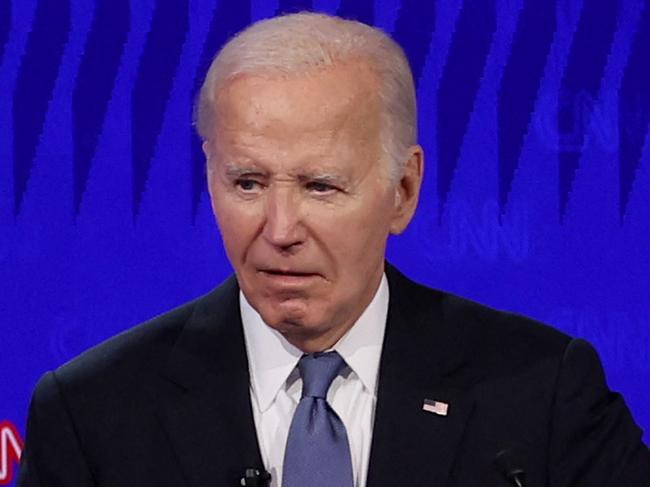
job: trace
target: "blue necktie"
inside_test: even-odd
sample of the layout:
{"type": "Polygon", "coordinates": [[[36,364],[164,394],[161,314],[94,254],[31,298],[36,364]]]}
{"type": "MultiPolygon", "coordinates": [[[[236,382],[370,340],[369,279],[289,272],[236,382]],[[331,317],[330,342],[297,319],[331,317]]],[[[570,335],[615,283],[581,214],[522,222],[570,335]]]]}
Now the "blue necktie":
{"type": "Polygon", "coordinates": [[[288,435],[283,468],[283,487],[354,487],[354,482],[349,445],[345,427],[336,413],[326,401],[327,392],[333,380],[346,364],[337,352],[329,352],[302,356],[298,364],[303,384],[302,397],[293,416],[288,435]]]}

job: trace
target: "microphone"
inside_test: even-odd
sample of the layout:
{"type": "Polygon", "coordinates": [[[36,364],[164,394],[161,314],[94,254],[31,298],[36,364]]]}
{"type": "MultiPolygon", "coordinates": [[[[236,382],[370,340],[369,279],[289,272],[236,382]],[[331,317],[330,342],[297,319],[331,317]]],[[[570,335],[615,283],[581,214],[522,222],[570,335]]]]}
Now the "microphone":
{"type": "Polygon", "coordinates": [[[240,480],[240,485],[243,487],[266,487],[269,485],[271,478],[271,474],[265,470],[261,470],[254,468],[246,468],[244,475],[240,480]]]}
{"type": "Polygon", "coordinates": [[[518,456],[513,449],[504,449],[496,454],[495,462],[500,471],[511,481],[513,486],[520,487],[525,487],[525,471],[522,465],[521,459],[518,456]]]}

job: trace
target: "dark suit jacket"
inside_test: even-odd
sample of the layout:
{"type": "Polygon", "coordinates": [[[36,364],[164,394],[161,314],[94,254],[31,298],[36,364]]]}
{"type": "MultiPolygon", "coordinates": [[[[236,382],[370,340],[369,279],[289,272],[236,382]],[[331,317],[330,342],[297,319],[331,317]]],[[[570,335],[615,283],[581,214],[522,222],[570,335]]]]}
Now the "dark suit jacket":
{"type": "MultiPolygon", "coordinates": [[[[389,266],[387,270],[391,296],[380,373],[377,405],[367,487],[426,486],[512,486],[494,464],[495,455],[504,448],[517,452],[530,487],[650,486],[650,455],[641,442],[641,435],[621,397],[607,389],[598,358],[590,345],[525,318],[499,312],[413,283],[389,266]],[[447,417],[421,410],[425,397],[450,404],[447,417]]],[[[238,304],[238,286],[232,277],[213,292],[99,345],[39,380],[31,406],[18,486],[189,486],[236,486],[246,467],[262,467],[250,405],[248,368],[238,304]]]]}

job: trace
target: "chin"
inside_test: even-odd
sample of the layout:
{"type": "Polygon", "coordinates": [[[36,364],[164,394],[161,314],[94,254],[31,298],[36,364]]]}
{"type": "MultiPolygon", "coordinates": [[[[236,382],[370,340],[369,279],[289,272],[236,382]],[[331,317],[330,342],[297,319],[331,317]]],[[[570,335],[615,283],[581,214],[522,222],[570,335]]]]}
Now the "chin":
{"type": "Polygon", "coordinates": [[[293,309],[279,309],[277,307],[268,311],[268,313],[262,312],[260,314],[265,323],[271,328],[279,332],[291,342],[294,342],[294,337],[297,339],[304,339],[314,335],[316,336],[322,332],[322,328],[316,320],[306,312],[304,308],[297,307],[293,309]]]}
{"type": "Polygon", "coordinates": [[[275,322],[281,321],[298,322],[305,321],[309,315],[312,315],[316,304],[313,299],[301,294],[291,293],[283,295],[260,296],[259,303],[259,307],[252,303],[268,324],[267,318],[275,322]]]}
{"type": "Polygon", "coordinates": [[[307,316],[294,314],[282,314],[274,313],[274,316],[269,317],[269,321],[263,318],[267,325],[283,333],[295,333],[301,330],[307,331],[308,330],[316,329],[318,327],[311,323],[307,316]]]}

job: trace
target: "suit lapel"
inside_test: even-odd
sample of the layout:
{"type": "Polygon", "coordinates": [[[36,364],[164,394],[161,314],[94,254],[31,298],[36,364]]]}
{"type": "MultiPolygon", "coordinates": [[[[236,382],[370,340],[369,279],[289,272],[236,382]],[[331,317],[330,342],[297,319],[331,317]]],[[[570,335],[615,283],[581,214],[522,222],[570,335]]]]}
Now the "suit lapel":
{"type": "Polygon", "coordinates": [[[246,468],[263,468],[258,445],[250,402],[248,366],[238,304],[238,288],[233,277],[212,293],[198,301],[192,314],[175,343],[164,371],[158,410],[161,423],[169,438],[180,463],[188,485],[196,487],[210,485],[237,486],[246,468]]]}
{"type": "Polygon", "coordinates": [[[367,487],[392,487],[396,485],[445,485],[462,438],[466,423],[472,414],[474,401],[464,386],[463,373],[462,328],[446,322],[441,306],[442,292],[436,297],[432,292],[410,282],[392,267],[386,266],[390,289],[390,301],[386,333],[380,366],[378,395],[368,476],[367,487]],[[425,398],[449,404],[447,416],[425,411],[423,405],[425,398]]]}

